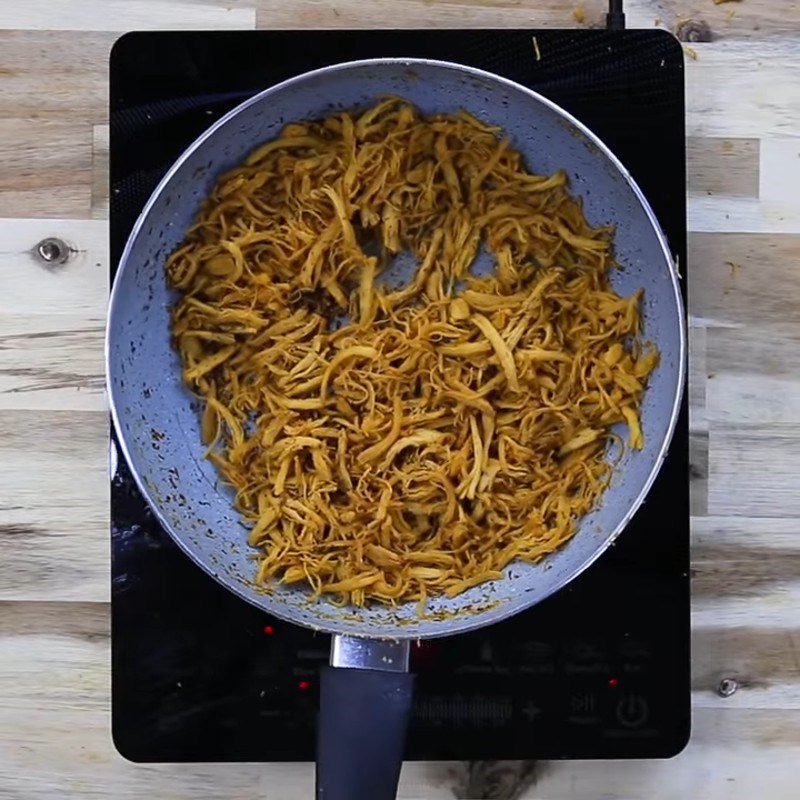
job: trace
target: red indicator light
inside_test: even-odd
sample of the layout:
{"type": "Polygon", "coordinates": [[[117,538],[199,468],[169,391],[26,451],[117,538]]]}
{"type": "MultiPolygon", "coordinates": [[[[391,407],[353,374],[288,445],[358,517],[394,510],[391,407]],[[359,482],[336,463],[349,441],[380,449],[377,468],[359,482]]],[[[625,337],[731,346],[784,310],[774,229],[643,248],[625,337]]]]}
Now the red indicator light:
{"type": "Polygon", "coordinates": [[[311,684],[310,685],[310,681],[302,680],[298,682],[298,689],[304,691],[309,689],[311,684]]]}
{"type": "Polygon", "coordinates": [[[618,686],[619,682],[617,678],[616,678],[611,677],[608,681],[608,685],[609,687],[614,688],[618,686]]]}
{"type": "Polygon", "coordinates": [[[272,635],[275,631],[274,627],[271,625],[265,625],[263,629],[263,633],[266,635],[272,635]]]}

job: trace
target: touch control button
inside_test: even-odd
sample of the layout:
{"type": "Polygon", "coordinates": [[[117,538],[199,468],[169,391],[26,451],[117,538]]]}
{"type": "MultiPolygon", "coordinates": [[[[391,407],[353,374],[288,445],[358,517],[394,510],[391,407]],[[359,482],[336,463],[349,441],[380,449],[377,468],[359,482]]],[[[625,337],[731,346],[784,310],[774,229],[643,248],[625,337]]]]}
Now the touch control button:
{"type": "Polygon", "coordinates": [[[649,715],[649,707],[645,698],[640,695],[631,693],[623,696],[618,703],[616,709],[616,718],[621,725],[628,728],[634,728],[639,727],[645,723],[649,715]]]}

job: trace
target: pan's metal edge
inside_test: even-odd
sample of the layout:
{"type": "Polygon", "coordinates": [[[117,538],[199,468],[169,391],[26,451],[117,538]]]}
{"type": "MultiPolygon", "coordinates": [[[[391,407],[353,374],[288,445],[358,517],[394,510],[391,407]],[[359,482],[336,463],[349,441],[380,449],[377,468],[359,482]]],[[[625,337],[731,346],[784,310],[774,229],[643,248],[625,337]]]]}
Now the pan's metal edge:
{"type": "MultiPolygon", "coordinates": [[[[595,562],[620,535],[644,501],[661,468],[672,440],[680,410],[686,379],[687,343],[685,314],[680,289],[678,272],[665,235],[647,199],[628,171],[608,146],[585,125],[560,106],[528,87],[488,71],[442,60],[413,58],[391,57],[342,62],[298,75],[267,88],[241,103],[218,120],[189,145],[161,179],[134,224],[125,245],[110,294],[104,343],[104,358],[111,418],[118,435],[119,445],[138,487],[162,527],[169,532],[170,526],[134,466],[125,440],[110,378],[110,340],[111,322],[118,299],[120,279],[137,237],[147,216],[174,175],[188,158],[215,132],[245,109],[276,92],[287,88],[298,82],[326,73],[350,68],[382,64],[429,65],[462,71],[479,78],[490,80],[531,96],[571,123],[609,159],[629,185],[645,212],[659,240],[677,304],[680,332],[679,375],[666,435],[647,479],[625,516],[603,544],[595,550],[591,557],[553,586],[547,595],[536,598],[537,603],[560,590],[595,562]]],[[[444,624],[442,631],[421,637],[413,630],[406,632],[398,625],[396,633],[381,638],[401,639],[433,638],[470,631],[489,623],[478,616],[455,616],[444,624]]],[[[281,607],[267,609],[236,586],[224,585],[244,600],[282,620],[295,624],[300,624],[290,614],[283,615],[281,607]]],[[[328,633],[363,636],[345,623],[333,620],[312,626],[328,633]]],[[[186,555],[212,577],[217,578],[209,566],[196,559],[181,538],[172,536],[173,540],[186,555]]],[[[510,612],[490,621],[493,623],[527,608],[531,603],[511,606],[510,612]]]]}

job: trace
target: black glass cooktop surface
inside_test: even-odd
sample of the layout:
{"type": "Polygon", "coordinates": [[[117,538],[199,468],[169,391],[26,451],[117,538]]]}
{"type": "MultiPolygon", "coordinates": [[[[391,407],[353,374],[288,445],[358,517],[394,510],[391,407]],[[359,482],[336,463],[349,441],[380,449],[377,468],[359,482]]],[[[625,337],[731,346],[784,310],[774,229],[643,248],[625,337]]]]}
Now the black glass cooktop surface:
{"type": "MultiPolygon", "coordinates": [[[[685,746],[689,731],[689,541],[688,424],[684,407],[669,455],[646,502],[613,548],[565,590],[518,617],[478,632],[412,645],[412,667],[419,677],[406,757],[416,759],[669,757],[685,746]]],[[[290,76],[331,63],[380,56],[417,56],[460,62],[492,71],[531,87],[567,109],[596,132],[624,162],[649,199],[686,274],[683,53],[675,39],[659,31],[428,31],[128,33],[115,45],[111,59],[111,258],[113,272],[133,223],[156,183],[188,144],[222,114],[256,92],[290,76]]],[[[137,761],[240,761],[313,760],[318,667],[328,660],[329,637],[273,620],[220,587],[181,553],[153,518],[121,459],[112,482],[112,684],[114,741],[124,756],[137,761]]]]}

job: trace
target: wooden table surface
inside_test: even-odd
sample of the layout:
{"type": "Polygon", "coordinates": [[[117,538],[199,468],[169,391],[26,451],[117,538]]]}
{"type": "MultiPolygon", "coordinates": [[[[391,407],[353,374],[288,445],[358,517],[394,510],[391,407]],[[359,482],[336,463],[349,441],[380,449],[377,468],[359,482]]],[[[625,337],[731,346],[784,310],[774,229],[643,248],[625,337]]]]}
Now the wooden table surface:
{"type": "MultiPolygon", "coordinates": [[[[124,30],[179,28],[550,26],[600,25],[604,8],[600,0],[26,0],[1,0],[0,7],[0,544],[0,798],[294,799],[312,797],[312,765],[132,765],[115,753],[109,733],[109,542],[106,408],[101,345],[108,288],[107,217],[107,57],[112,42],[124,30]],[[35,256],[36,243],[50,235],[65,239],[75,251],[63,267],[46,267],[35,256]],[[586,11],[582,24],[572,17],[578,5],[586,11]]],[[[467,767],[456,764],[408,764],[401,780],[401,798],[512,797],[582,800],[605,798],[772,800],[798,797],[796,773],[800,758],[800,198],[800,4],[794,0],[627,0],[629,27],[679,26],[699,41],[687,61],[689,177],[693,608],[693,735],[684,754],[665,762],[558,762],[538,764],[520,791],[511,790],[528,765],[472,768],[473,783],[486,772],[494,789],[467,788],[467,767]],[[722,677],[737,678],[740,688],[726,699],[715,692],[722,677]]]]}

